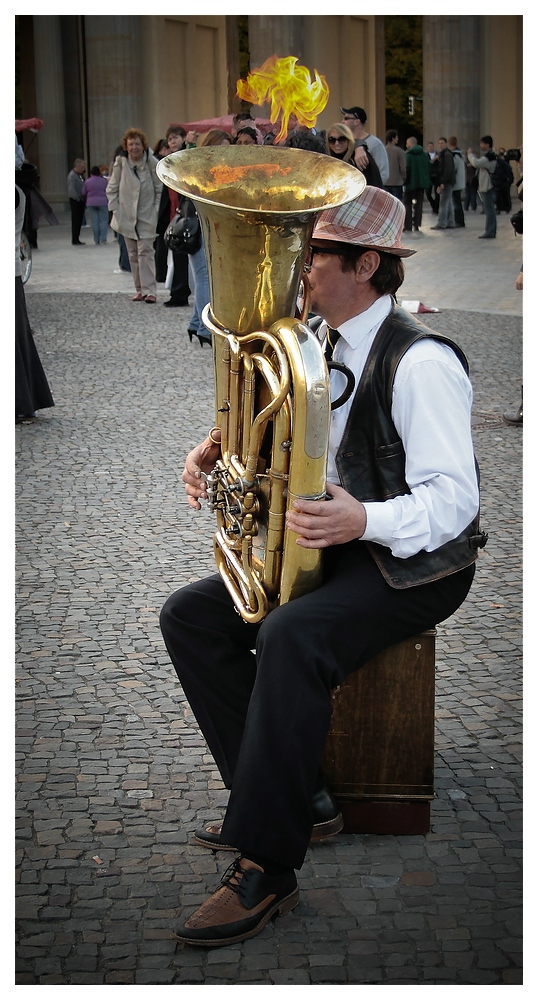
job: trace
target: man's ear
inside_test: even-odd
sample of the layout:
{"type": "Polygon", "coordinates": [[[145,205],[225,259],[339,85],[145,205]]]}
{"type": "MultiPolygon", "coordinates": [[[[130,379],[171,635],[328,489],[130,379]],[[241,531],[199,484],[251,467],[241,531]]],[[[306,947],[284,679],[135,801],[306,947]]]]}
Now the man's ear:
{"type": "Polygon", "coordinates": [[[380,263],[380,255],[374,250],[367,250],[357,261],[356,273],[357,281],[363,283],[370,280],[373,275],[378,268],[380,263]]]}

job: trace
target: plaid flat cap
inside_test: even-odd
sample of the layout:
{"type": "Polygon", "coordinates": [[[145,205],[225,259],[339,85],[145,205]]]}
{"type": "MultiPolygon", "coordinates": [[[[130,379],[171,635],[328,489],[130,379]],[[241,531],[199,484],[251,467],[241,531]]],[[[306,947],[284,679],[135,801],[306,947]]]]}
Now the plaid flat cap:
{"type": "Polygon", "coordinates": [[[367,186],[359,197],[348,203],[322,212],[318,218],[313,233],[313,238],[323,239],[376,249],[402,257],[408,257],[414,254],[415,250],[403,248],[400,243],[405,219],[405,210],[401,201],[383,189],[377,187],[367,186]]]}

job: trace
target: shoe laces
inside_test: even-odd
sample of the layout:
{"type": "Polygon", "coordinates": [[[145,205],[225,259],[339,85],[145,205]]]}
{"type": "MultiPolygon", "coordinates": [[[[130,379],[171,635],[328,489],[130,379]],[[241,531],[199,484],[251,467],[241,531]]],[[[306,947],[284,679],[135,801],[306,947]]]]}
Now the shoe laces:
{"type": "Polygon", "coordinates": [[[238,857],[231,863],[222,875],[220,886],[228,888],[238,895],[241,895],[241,883],[243,878],[247,873],[241,866],[242,857],[238,857]]]}

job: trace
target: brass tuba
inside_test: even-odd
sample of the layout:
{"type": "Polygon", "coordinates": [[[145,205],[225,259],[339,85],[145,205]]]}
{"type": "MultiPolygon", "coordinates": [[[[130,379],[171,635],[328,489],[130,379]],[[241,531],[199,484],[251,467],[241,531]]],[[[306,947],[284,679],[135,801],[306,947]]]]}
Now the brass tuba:
{"type": "Polygon", "coordinates": [[[204,323],[212,331],[217,425],[221,428],[221,457],[207,480],[208,501],[218,520],[214,544],[217,567],[240,615],[248,622],[260,622],[272,608],[314,589],[321,583],[321,551],[298,547],[285,528],[285,512],[295,498],[324,499],[330,408],[330,386],[327,368],[318,339],[294,313],[311,235],[318,212],[353,200],[365,189],[364,175],[354,167],[325,155],[296,149],[255,146],[214,146],[182,151],[168,155],[158,163],[157,172],[163,183],[194,201],[201,224],[209,273],[210,301],[204,312],[204,323]]]}

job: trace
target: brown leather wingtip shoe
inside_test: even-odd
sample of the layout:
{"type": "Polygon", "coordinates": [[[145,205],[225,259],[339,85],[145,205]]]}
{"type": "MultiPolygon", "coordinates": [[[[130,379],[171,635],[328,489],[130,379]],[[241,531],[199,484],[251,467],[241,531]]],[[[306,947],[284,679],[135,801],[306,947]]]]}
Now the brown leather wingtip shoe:
{"type": "Polygon", "coordinates": [[[218,947],[243,941],[260,933],[271,918],[288,912],[298,904],[299,896],[295,872],[290,870],[278,875],[269,875],[253,862],[245,858],[238,858],[225,872],[220,885],[214,893],[197,908],[175,935],[180,942],[197,946],[218,947]]]}
{"type": "MultiPolygon", "coordinates": [[[[318,843],[341,832],[344,825],[342,815],[334,798],[327,789],[321,789],[313,796],[313,812],[314,820],[310,840],[312,844],[318,843]]],[[[221,841],[222,821],[218,821],[209,824],[203,828],[196,831],[193,837],[193,842],[198,845],[216,851],[239,851],[235,846],[221,841]]]]}

